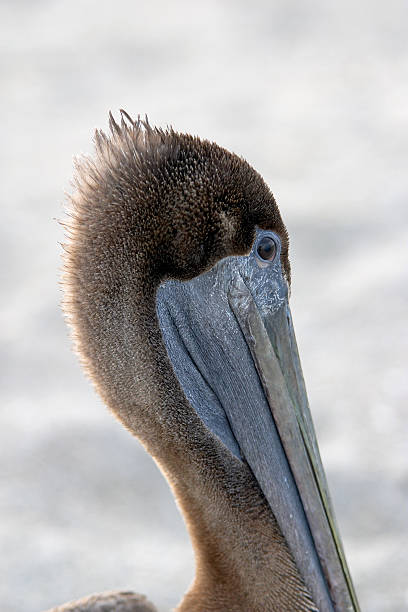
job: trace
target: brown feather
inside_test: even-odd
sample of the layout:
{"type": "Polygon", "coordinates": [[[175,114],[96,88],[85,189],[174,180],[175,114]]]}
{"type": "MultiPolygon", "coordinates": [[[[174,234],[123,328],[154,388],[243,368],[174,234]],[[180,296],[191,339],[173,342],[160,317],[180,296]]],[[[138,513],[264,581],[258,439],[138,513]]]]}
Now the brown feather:
{"type": "Polygon", "coordinates": [[[94,159],[83,159],[77,164],[76,189],[73,195],[65,256],[65,307],[81,361],[103,400],[128,429],[138,437],[160,466],[172,487],[187,523],[196,556],[196,577],[193,585],[177,609],[184,612],[224,611],[303,611],[316,609],[306,589],[275,519],[249,468],[230,453],[204,425],[184,396],[167,355],[156,316],[156,292],[160,283],[167,278],[190,279],[208,269],[223,256],[249,253],[257,225],[278,232],[282,241],[282,263],[289,280],[288,236],[273,196],[261,177],[247,162],[212,143],[187,135],[151,127],[147,121],[133,121],[123,112],[120,126],[110,115],[110,136],[98,130],[95,135],[96,151],[94,159]]]}

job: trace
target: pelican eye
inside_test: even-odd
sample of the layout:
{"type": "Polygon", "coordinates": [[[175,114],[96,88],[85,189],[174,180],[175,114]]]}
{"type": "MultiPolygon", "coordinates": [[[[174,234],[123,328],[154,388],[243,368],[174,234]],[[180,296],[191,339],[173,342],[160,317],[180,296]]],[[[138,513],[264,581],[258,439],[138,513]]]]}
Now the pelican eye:
{"type": "Polygon", "coordinates": [[[272,261],[275,257],[277,248],[275,242],[272,238],[268,236],[264,236],[260,241],[257,247],[257,252],[260,258],[266,261],[272,261]]]}

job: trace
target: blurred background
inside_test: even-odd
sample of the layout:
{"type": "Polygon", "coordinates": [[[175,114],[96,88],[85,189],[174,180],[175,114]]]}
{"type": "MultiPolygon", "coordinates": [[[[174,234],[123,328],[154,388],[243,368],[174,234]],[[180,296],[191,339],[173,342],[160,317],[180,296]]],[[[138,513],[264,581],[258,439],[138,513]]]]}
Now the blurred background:
{"type": "Polygon", "coordinates": [[[94,127],[107,128],[107,113],[123,107],[134,116],[147,113],[152,123],[203,136],[245,157],[262,174],[274,192],[291,236],[292,310],[319,441],[352,573],[364,612],[408,611],[408,378],[407,374],[408,238],[408,4],[403,0],[344,2],[329,0],[181,1],[2,1],[0,5],[1,49],[1,267],[0,536],[0,599],[2,612],[34,612],[95,591],[126,587],[147,594],[162,612],[176,605],[193,577],[193,561],[190,543],[168,487],[149,456],[106,410],[83,375],[73,353],[59,305],[62,230],[56,220],[64,217],[64,191],[69,191],[73,154],[91,151],[94,127]]]}

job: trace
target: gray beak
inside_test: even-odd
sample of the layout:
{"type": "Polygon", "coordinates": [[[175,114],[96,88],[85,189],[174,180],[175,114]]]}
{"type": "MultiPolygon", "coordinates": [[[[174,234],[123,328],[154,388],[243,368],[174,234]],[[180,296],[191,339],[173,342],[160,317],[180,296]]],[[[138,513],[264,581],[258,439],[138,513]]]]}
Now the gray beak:
{"type": "Polygon", "coordinates": [[[288,288],[280,265],[280,239],[273,232],[258,230],[253,249],[247,257],[230,257],[218,263],[212,270],[188,282],[168,281],[159,290],[157,302],[158,315],[167,350],[174,369],[187,398],[207,427],[239,458],[248,463],[264,494],[279,525],[307,587],[320,611],[358,611],[359,607],[348,569],[333,512],[310,412],[288,302],[288,288]],[[258,255],[258,245],[265,236],[274,239],[277,253],[272,261],[265,261],[258,255]]]}

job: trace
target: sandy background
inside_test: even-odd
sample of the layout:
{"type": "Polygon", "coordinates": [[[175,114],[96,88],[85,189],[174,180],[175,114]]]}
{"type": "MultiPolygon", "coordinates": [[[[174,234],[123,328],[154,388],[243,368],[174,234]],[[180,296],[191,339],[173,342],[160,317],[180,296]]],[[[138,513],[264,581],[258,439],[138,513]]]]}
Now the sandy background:
{"type": "Polygon", "coordinates": [[[150,458],[107,412],[83,376],[72,352],[58,304],[61,230],[54,218],[62,218],[63,192],[69,188],[73,153],[92,151],[92,129],[107,126],[107,110],[125,107],[131,114],[148,113],[151,122],[204,136],[246,157],[272,186],[291,234],[293,280],[292,309],[319,440],[347,552],[363,612],[401,612],[408,609],[408,421],[407,417],[408,195],[408,5],[404,0],[345,2],[298,0],[177,2],[4,1],[0,3],[1,211],[1,265],[0,542],[0,607],[3,612],[35,612],[90,592],[123,587],[146,593],[163,612],[176,605],[193,576],[190,542],[166,484],[150,458]]]}

